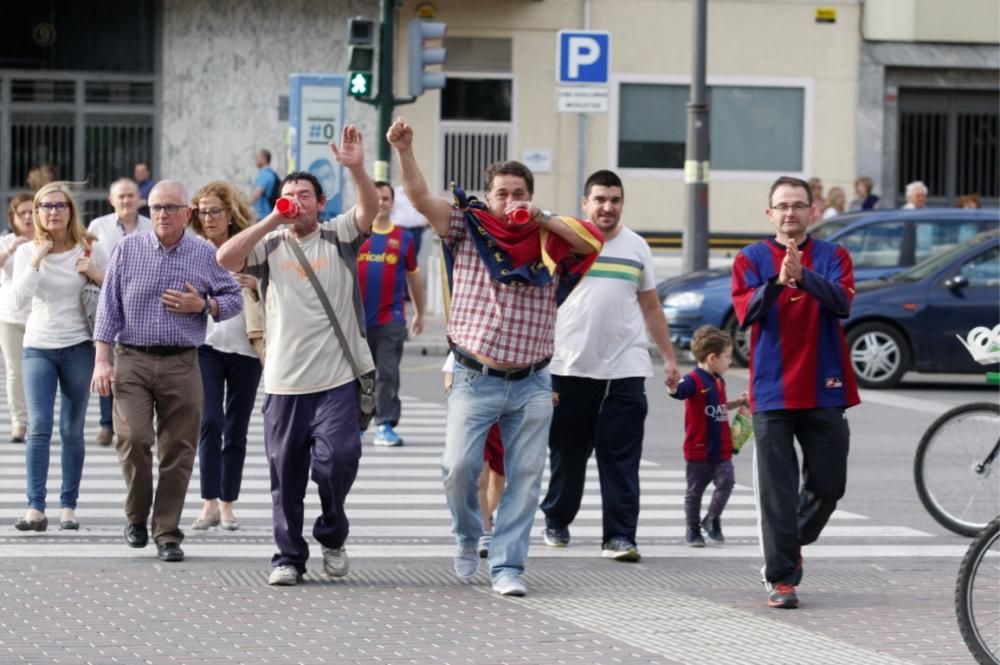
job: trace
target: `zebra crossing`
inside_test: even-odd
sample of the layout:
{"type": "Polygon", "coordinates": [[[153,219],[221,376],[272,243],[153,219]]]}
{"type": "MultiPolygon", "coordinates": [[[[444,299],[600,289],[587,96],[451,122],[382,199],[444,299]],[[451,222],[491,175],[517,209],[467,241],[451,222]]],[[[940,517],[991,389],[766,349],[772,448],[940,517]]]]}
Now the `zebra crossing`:
{"type": "MultiPolygon", "coordinates": [[[[386,448],[371,445],[371,434],[366,434],[358,476],[346,503],[352,531],[347,546],[353,558],[449,558],[453,551],[450,519],[441,484],[440,458],[444,439],[445,413],[444,405],[403,396],[403,418],[397,431],[407,442],[404,447],[386,448]]],[[[9,422],[0,423],[0,557],[134,558],[155,556],[153,550],[128,549],[122,539],[124,486],[114,449],[93,445],[99,427],[97,398],[92,399],[86,427],[87,452],[77,513],[82,528],[78,531],[58,530],[58,489],[61,478],[58,443],[53,444],[48,483],[50,530],[43,533],[19,533],[12,524],[25,510],[24,444],[9,444],[9,422]]],[[[753,493],[749,483],[750,454],[736,458],[738,482],[722,519],[727,543],[693,551],[683,545],[683,496],[686,485],[681,462],[674,469],[644,459],[640,468],[642,494],[638,541],[644,557],[715,557],[760,559],[753,493]]],[[[232,533],[215,528],[200,533],[187,528],[200,511],[199,470],[196,462],[181,521],[187,537],[182,545],[189,557],[269,559],[273,551],[269,473],[264,452],[260,394],[251,423],[242,491],[235,511],[242,528],[232,533]]],[[[819,544],[809,548],[809,557],[956,556],[961,547],[936,543],[934,535],[903,526],[876,524],[862,514],[836,511],[819,544]]],[[[542,517],[539,510],[532,533],[531,557],[599,557],[601,536],[600,496],[594,459],[587,469],[587,486],[580,513],[571,528],[572,546],[558,550],[545,547],[541,541],[542,517]]],[[[306,498],[306,533],[316,556],[320,548],[308,535],[312,519],[319,513],[319,498],[312,483],[306,498]]],[[[544,472],[542,496],[550,474],[544,472]]]]}

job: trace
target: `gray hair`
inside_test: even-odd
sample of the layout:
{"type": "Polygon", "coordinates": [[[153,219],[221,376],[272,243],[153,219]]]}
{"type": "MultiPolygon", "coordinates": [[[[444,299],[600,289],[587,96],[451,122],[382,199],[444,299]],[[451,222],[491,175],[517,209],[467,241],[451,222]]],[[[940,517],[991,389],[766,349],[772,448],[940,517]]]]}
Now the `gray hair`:
{"type": "Polygon", "coordinates": [[[919,192],[921,192],[926,195],[929,193],[928,187],[921,181],[915,181],[907,184],[905,191],[905,195],[908,200],[919,192]]]}

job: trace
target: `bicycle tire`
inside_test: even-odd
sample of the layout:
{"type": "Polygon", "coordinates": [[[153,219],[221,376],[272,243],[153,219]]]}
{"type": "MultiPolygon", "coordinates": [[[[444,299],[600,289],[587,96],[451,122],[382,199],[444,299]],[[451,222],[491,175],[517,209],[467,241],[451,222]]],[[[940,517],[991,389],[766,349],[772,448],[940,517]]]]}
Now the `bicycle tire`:
{"type": "Polygon", "coordinates": [[[978,534],[969,547],[960,567],[956,585],[955,603],[957,620],[961,634],[971,654],[980,665],[1000,665],[1000,605],[996,602],[1000,594],[1000,552],[997,548],[1000,534],[1000,518],[996,518],[978,534]]]}
{"type": "Polygon", "coordinates": [[[1000,443],[1000,404],[984,402],[977,402],[958,406],[943,414],[929,426],[918,444],[914,462],[914,480],[919,498],[930,515],[944,527],[960,535],[971,537],[977,535],[1000,509],[1000,484],[992,473],[1000,464],[998,457],[980,473],[974,468],[989,456],[992,449],[1000,443]]]}

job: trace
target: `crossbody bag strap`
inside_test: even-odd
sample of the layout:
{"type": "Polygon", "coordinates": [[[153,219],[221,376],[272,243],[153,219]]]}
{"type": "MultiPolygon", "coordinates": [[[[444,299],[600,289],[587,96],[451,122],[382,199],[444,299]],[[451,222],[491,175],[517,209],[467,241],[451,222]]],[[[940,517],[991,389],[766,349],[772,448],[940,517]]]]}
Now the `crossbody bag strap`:
{"type": "Polygon", "coordinates": [[[300,263],[305,274],[314,288],[338,339],[355,376],[360,378],[362,375],[348,344],[332,305],[309,262],[299,244],[296,240],[290,238],[285,240],[300,263]]]}

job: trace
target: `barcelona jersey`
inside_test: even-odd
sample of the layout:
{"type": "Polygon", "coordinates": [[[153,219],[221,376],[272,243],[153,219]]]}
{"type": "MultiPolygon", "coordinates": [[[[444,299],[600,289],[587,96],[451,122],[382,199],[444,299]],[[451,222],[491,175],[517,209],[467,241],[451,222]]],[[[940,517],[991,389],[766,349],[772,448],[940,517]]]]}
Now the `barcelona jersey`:
{"type": "Polygon", "coordinates": [[[717,376],[699,367],[694,369],[682,379],[672,397],[685,401],[685,435],[683,447],[685,462],[710,462],[715,463],[730,459],[732,455],[732,442],[728,418],[725,382],[721,376],[717,376]]]}
{"type": "Polygon", "coordinates": [[[855,406],[860,400],[840,319],[848,317],[854,293],[853,266],[848,252],[839,245],[807,237],[800,247],[802,271],[801,284],[783,286],[776,282],[787,249],[773,238],[760,241],[741,250],[733,264],[732,294],[735,311],[742,327],[751,329],[750,373],[751,379],[751,405],[754,413],[765,411],[855,406]]]}
{"type": "Polygon", "coordinates": [[[381,232],[373,229],[370,238],[363,243],[358,254],[358,275],[368,329],[375,328],[393,321],[405,322],[404,301],[406,290],[406,274],[417,270],[415,247],[412,235],[401,227],[393,226],[387,231],[381,232]]]}

